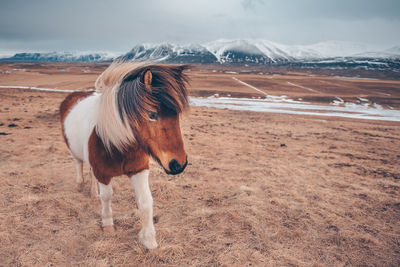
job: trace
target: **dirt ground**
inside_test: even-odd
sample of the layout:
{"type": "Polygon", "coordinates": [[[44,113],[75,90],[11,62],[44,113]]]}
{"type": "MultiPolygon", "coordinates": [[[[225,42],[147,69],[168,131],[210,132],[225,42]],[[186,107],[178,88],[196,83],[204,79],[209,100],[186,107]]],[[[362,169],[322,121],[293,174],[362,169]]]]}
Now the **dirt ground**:
{"type": "MultiPolygon", "coordinates": [[[[182,175],[168,177],[156,163],[151,163],[150,184],[154,200],[154,218],[159,248],[149,251],[139,243],[137,235],[141,227],[133,191],[126,176],[113,179],[114,196],[112,202],[116,229],[115,233],[103,233],[101,229],[100,201],[89,197],[89,182],[81,193],[76,189],[74,164],[61,135],[58,108],[66,93],[59,93],[0,88],[0,266],[400,266],[400,123],[392,122],[249,112],[194,107],[182,118],[182,130],[190,164],[182,175]]],[[[199,69],[190,73],[193,95],[226,94],[245,96],[260,96],[257,92],[232,80],[232,75],[272,94],[314,99],[323,102],[340,93],[342,97],[354,98],[360,96],[379,99],[397,108],[400,95],[399,80],[357,80],[289,73],[279,76],[255,74],[236,74],[199,69]],[[293,86],[287,82],[314,89],[319,93],[293,86]],[[321,81],[333,83],[330,91],[321,81]]],[[[0,69],[9,69],[11,74],[0,74],[0,85],[34,86],[66,89],[93,88],[93,82],[106,65],[102,64],[0,64],[0,69]]],[[[85,174],[87,178],[89,171],[86,165],[85,174]]]]}

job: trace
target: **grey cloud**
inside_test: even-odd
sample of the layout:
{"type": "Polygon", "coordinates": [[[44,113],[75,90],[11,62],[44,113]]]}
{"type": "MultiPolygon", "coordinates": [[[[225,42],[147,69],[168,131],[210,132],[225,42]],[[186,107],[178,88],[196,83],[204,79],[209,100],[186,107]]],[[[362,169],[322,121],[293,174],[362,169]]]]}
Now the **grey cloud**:
{"type": "Polygon", "coordinates": [[[160,42],[165,41],[186,43],[195,42],[205,42],[220,38],[261,38],[289,44],[304,44],[330,40],[377,43],[383,46],[398,45],[400,41],[398,30],[400,26],[400,1],[392,0],[294,0],[201,0],[158,0],[140,1],[126,0],[68,1],[40,0],[34,1],[24,0],[0,1],[0,49],[43,50],[109,50],[126,51],[136,44],[144,42],[160,42]]]}
{"type": "Polygon", "coordinates": [[[263,4],[264,2],[264,0],[242,0],[242,2],[241,3],[244,9],[251,9],[255,8],[258,4],[263,4]]]}

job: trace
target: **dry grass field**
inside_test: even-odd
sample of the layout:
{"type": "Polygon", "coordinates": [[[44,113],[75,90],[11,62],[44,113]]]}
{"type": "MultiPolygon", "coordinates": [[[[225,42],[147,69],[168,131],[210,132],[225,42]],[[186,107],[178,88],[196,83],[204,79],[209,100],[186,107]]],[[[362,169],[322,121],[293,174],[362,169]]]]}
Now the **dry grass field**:
{"type": "MultiPolygon", "coordinates": [[[[150,185],[154,200],[154,218],[159,248],[149,251],[140,244],[136,236],[141,228],[133,191],[126,176],[113,179],[114,196],[112,202],[116,229],[115,233],[102,233],[100,200],[89,197],[89,182],[80,193],[76,188],[74,163],[61,136],[58,108],[66,93],[0,88],[0,266],[400,266],[400,123],[394,122],[236,111],[194,107],[182,117],[182,128],[189,164],[184,173],[177,176],[167,176],[155,162],[151,164],[150,185]]],[[[285,95],[320,103],[328,103],[336,96],[350,100],[365,97],[383,105],[400,108],[400,82],[387,80],[366,80],[321,76],[311,76],[307,73],[262,74],[256,73],[237,74],[210,67],[199,68],[188,73],[192,81],[191,95],[202,96],[215,94],[237,96],[256,97],[261,94],[237,82],[234,77],[274,95],[285,95]]],[[[106,66],[105,64],[14,64],[0,65],[0,69],[11,70],[11,74],[0,74],[0,85],[29,86],[66,89],[82,89],[93,88],[93,82],[106,66]]],[[[90,172],[85,165],[86,178],[90,172]]]]}

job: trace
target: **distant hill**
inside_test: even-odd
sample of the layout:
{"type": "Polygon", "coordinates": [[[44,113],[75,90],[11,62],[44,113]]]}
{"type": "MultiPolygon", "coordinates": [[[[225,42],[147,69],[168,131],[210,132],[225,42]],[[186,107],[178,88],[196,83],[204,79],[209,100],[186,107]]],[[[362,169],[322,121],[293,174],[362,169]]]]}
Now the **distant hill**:
{"type": "Polygon", "coordinates": [[[0,61],[10,61],[33,62],[103,62],[112,61],[116,56],[116,55],[108,53],[103,52],[99,53],[85,52],[74,52],[76,53],[68,52],[49,52],[45,53],[16,53],[13,57],[0,58],[0,61]]]}
{"type": "Polygon", "coordinates": [[[258,39],[252,40],[247,39],[239,40],[231,40],[222,39],[204,44],[195,44],[183,45],[167,43],[155,44],[138,44],[125,54],[119,56],[108,53],[97,53],[81,52],[77,53],[63,52],[41,53],[18,53],[11,57],[0,59],[4,61],[57,62],[104,62],[111,61],[117,58],[134,61],[145,61],[180,64],[184,63],[201,64],[244,65],[263,65],[290,66],[306,68],[328,68],[335,69],[352,68],[380,70],[392,69],[400,70],[400,46],[396,46],[389,49],[380,50],[364,44],[334,41],[319,43],[311,45],[285,45],[265,40],[258,39]]]}

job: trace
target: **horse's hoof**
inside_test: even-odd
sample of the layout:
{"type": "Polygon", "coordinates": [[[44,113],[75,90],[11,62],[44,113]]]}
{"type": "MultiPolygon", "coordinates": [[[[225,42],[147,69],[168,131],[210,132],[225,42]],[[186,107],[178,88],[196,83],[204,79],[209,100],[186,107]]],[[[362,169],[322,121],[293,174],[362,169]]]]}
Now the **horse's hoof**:
{"type": "Polygon", "coordinates": [[[155,233],[149,232],[150,231],[145,231],[141,230],[139,233],[139,239],[142,244],[147,248],[150,249],[154,249],[158,247],[158,245],[155,238],[155,233]]]}
{"type": "Polygon", "coordinates": [[[84,187],[84,183],[79,183],[77,184],[76,185],[76,190],[79,192],[83,192],[84,187]]]}
{"type": "Polygon", "coordinates": [[[110,233],[114,232],[114,226],[112,225],[110,226],[104,226],[103,229],[104,232],[110,233]]]}

